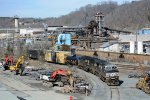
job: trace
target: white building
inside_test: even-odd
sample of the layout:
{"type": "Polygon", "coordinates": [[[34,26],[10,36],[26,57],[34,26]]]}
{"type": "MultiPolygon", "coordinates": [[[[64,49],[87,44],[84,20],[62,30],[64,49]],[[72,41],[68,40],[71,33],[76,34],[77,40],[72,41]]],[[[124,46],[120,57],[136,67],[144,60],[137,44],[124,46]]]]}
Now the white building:
{"type": "Polygon", "coordinates": [[[101,47],[97,50],[103,51],[110,52],[119,52],[120,51],[119,48],[119,43],[115,41],[111,42],[107,42],[100,46],[101,47]]]}
{"type": "Polygon", "coordinates": [[[129,43],[130,47],[130,53],[134,53],[143,54],[143,46],[144,42],[147,43],[149,43],[150,41],[150,34],[139,34],[141,35],[135,34],[136,35],[130,34],[132,35],[117,35],[119,36],[115,35],[113,36],[119,38],[119,42],[122,43],[129,43]]]}
{"type": "Polygon", "coordinates": [[[20,35],[23,36],[32,36],[40,34],[43,34],[44,30],[44,28],[23,28],[25,29],[20,29],[20,35]]]}

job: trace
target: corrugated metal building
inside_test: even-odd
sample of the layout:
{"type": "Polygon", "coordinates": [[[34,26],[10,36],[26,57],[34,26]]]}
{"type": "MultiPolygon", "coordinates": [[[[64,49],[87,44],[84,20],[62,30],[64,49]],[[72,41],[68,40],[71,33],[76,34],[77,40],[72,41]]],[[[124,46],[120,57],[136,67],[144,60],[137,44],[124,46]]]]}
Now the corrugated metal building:
{"type": "Polygon", "coordinates": [[[139,30],[139,34],[149,34],[150,36],[150,28],[141,28],[143,29],[139,30]]]}

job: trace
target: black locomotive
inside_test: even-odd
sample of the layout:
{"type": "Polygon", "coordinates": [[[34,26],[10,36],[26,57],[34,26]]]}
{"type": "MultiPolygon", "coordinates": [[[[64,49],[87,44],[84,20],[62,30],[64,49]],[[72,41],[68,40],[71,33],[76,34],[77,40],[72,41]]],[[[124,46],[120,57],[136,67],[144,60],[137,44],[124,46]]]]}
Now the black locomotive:
{"type": "Polygon", "coordinates": [[[78,56],[74,55],[76,56],[68,56],[66,59],[67,64],[75,65],[79,66],[77,67],[93,74],[97,76],[103,81],[107,83],[109,85],[119,85],[119,77],[118,73],[119,73],[118,69],[116,65],[112,64],[109,62],[105,60],[100,59],[96,57],[84,56],[78,56]]]}

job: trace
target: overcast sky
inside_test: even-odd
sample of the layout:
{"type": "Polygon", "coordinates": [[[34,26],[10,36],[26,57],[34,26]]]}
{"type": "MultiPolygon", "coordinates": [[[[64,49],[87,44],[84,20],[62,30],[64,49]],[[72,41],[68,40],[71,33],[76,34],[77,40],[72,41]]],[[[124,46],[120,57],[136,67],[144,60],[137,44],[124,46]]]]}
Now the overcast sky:
{"type": "MultiPolygon", "coordinates": [[[[13,17],[14,15],[18,15],[20,17],[35,17],[37,18],[42,17],[40,18],[49,17],[56,17],[67,14],[72,11],[74,11],[79,8],[88,4],[97,4],[98,2],[105,1],[112,1],[110,0],[0,0],[0,17],[13,17]]],[[[118,2],[120,4],[126,1],[134,1],[132,0],[112,0],[118,2]]]]}

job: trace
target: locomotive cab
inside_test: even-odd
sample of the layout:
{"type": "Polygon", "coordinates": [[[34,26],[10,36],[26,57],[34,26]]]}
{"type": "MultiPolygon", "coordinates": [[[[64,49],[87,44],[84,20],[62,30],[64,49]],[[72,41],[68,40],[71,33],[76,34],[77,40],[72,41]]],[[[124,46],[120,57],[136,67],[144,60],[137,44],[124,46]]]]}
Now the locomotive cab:
{"type": "Polygon", "coordinates": [[[118,75],[119,72],[117,66],[112,64],[109,64],[105,66],[105,71],[106,83],[109,85],[119,85],[119,73],[118,75]]]}

